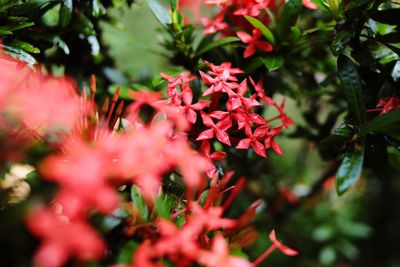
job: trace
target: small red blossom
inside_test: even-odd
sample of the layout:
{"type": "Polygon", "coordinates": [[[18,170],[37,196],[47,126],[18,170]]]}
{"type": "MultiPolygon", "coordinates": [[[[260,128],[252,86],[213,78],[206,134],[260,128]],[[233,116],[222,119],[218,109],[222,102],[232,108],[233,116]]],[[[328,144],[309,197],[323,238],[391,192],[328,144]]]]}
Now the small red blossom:
{"type": "Polygon", "coordinates": [[[225,22],[224,21],[224,16],[225,16],[223,12],[221,12],[213,19],[212,20],[204,17],[205,18],[201,18],[201,22],[205,28],[203,32],[203,33],[207,35],[216,33],[217,32],[221,32],[227,29],[228,28],[228,24],[225,22]]]}
{"type": "Polygon", "coordinates": [[[217,235],[213,240],[212,246],[210,251],[206,250],[201,250],[199,257],[199,262],[205,266],[208,267],[224,266],[225,267],[252,267],[253,265],[247,260],[241,257],[237,256],[230,255],[228,245],[223,236],[217,235]]]}
{"type": "Polygon", "coordinates": [[[303,6],[307,7],[305,8],[314,9],[312,10],[318,9],[318,6],[310,0],[302,0],[303,6]]]}
{"type": "Polygon", "coordinates": [[[259,39],[262,35],[262,31],[256,28],[252,30],[252,36],[245,32],[240,31],[236,33],[237,35],[243,43],[247,44],[247,46],[244,52],[244,58],[247,58],[251,56],[255,53],[255,48],[265,52],[269,52],[273,49],[271,44],[269,42],[263,41],[259,41],[259,39]]]}

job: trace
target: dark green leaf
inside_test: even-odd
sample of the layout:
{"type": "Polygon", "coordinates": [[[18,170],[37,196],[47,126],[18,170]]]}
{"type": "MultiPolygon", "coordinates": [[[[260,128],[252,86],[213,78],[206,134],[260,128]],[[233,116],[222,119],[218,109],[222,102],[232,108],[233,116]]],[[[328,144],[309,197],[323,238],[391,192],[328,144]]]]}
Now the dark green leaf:
{"type": "Polygon", "coordinates": [[[345,30],[337,32],[337,33],[334,37],[331,47],[333,54],[336,56],[342,52],[350,41],[353,36],[352,32],[345,30]]]}
{"type": "Polygon", "coordinates": [[[171,23],[171,20],[168,12],[164,6],[157,0],[147,0],[146,2],[148,7],[149,7],[153,14],[163,27],[167,28],[167,25],[171,23]]]}
{"type": "Polygon", "coordinates": [[[325,138],[318,144],[318,148],[321,155],[324,160],[331,160],[337,158],[344,146],[345,142],[351,139],[354,133],[354,128],[349,125],[344,123],[341,125],[333,131],[331,135],[325,138]]]}
{"type": "Polygon", "coordinates": [[[300,0],[289,0],[284,6],[282,11],[280,15],[280,18],[277,23],[277,28],[279,36],[282,39],[287,39],[290,35],[286,34],[291,31],[290,30],[291,27],[294,26],[300,13],[302,9],[302,1],[300,0]]]}
{"type": "Polygon", "coordinates": [[[209,44],[204,47],[199,51],[198,51],[196,55],[198,56],[203,54],[211,50],[224,45],[231,43],[240,41],[240,39],[236,37],[225,37],[227,38],[222,38],[215,41],[209,44]]]}
{"type": "Polygon", "coordinates": [[[356,11],[356,10],[360,10],[361,8],[365,8],[365,6],[369,5],[374,0],[351,0],[353,1],[348,1],[348,3],[345,7],[345,10],[349,12],[356,11]]]}
{"type": "Polygon", "coordinates": [[[267,40],[273,44],[275,44],[275,39],[273,34],[262,22],[257,19],[250,16],[248,16],[244,15],[245,19],[251,23],[253,27],[260,29],[263,35],[267,40]]]}
{"type": "Polygon", "coordinates": [[[1,45],[1,47],[3,47],[5,52],[11,56],[27,63],[31,66],[37,63],[37,62],[34,57],[33,57],[28,53],[22,50],[23,49],[19,49],[6,45],[1,45]]]}
{"type": "Polygon", "coordinates": [[[132,185],[131,188],[131,198],[133,203],[135,207],[138,211],[143,220],[147,221],[149,216],[149,210],[147,205],[141,193],[141,191],[139,187],[135,185],[132,185]]]}
{"type": "Polygon", "coordinates": [[[371,16],[372,19],[378,22],[391,25],[400,25],[400,9],[390,9],[386,10],[378,11],[371,16]]]}
{"type": "Polygon", "coordinates": [[[72,17],[73,9],[73,1],[71,0],[63,0],[62,4],[61,5],[59,19],[59,26],[62,27],[67,27],[70,23],[72,17]]]}
{"type": "Polygon", "coordinates": [[[26,22],[24,23],[18,23],[4,26],[0,26],[0,30],[10,31],[14,31],[24,29],[32,26],[35,24],[32,22],[26,22]]]}
{"type": "Polygon", "coordinates": [[[355,153],[346,153],[343,158],[336,175],[336,188],[339,195],[343,194],[346,191],[354,184],[361,174],[364,157],[364,152],[365,151],[361,150],[355,153]]]}
{"type": "Polygon", "coordinates": [[[362,87],[358,72],[356,67],[352,60],[347,57],[343,55],[339,55],[338,60],[338,73],[341,83],[344,95],[348,104],[348,107],[353,116],[355,116],[357,123],[361,125],[365,122],[365,107],[363,97],[362,87]]]}
{"type": "Polygon", "coordinates": [[[400,43],[400,32],[393,32],[383,35],[378,35],[377,38],[380,41],[388,43],[400,43]]]}
{"type": "Polygon", "coordinates": [[[261,57],[257,57],[252,59],[248,65],[247,64],[245,70],[246,74],[250,74],[251,73],[255,70],[264,65],[264,59],[261,57]]]}
{"type": "Polygon", "coordinates": [[[366,134],[370,132],[374,133],[391,134],[395,134],[399,132],[400,130],[400,110],[393,110],[378,116],[367,122],[362,129],[361,128],[363,134],[366,134]]]}
{"type": "Polygon", "coordinates": [[[264,58],[264,63],[267,68],[269,71],[273,71],[279,69],[284,63],[284,59],[282,56],[278,55],[276,56],[269,56],[264,58]]]}
{"type": "Polygon", "coordinates": [[[86,15],[80,14],[79,19],[79,31],[82,33],[87,36],[91,35],[95,35],[96,33],[94,29],[94,25],[93,24],[90,20],[90,19],[85,16],[86,15]]]}

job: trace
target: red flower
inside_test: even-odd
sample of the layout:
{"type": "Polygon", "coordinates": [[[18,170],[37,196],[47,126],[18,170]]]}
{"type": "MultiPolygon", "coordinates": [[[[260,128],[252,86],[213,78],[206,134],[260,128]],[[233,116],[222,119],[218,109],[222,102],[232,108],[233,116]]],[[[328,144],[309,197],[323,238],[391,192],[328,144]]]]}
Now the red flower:
{"type": "Polygon", "coordinates": [[[219,31],[222,31],[228,28],[228,24],[225,22],[224,21],[224,13],[222,12],[212,19],[213,20],[206,18],[201,18],[201,23],[203,24],[205,28],[203,32],[203,33],[207,35],[215,33],[219,31]]]}
{"type": "Polygon", "coordinates": [[[288,256],[294,256],[298,254],[298,252],[284,245],[279,241],[276,238],[275,230],[272,230],[270,233],[269,237],[272,242],[273,242],[273,246],[275,246],[283,253],[288,256]]]}
{"type": "Polygon", "coordinates": [[[259,141],[264,138],[266,133],[262,130],[259,129],[262,127],[260,127],[254,131],[254,135],[252,132],[251,134],[251,129],[247,130],[246,134],[248,138],[245,138],[239,141],[238,145],[235,147],[238,149],[248,149],[251,145],[255,152],[262,157],[266,158],[266,153],[264,145],[259,141]]]}
{"type": "Polygon", "coordinates": [[[184,89],[182,93],[183,107],[183,108],[187,115],[187,119],[191,124],[195,124],[197,118],[197,114],[196,111],[202,110],[206,107],[207,107],[210,102],[210,101],[201,100],[197,103],[196,104],[192,104],[193,96],[192,90],[189,85],[190,84],[186,84],[184,89]]]}
{"type": "Polygon", "coordinates": [[[64,215],[55,213],[54,211],[46,209],[40,209],[29,214],[27,221],[27,225],[33,234],[43,239],[43,243],[36,253],[34,260],[37,266],[46,267],[58,267],[63,265],[69,257],[74,256],[81,260],[89,261],[101,258],[104,254],[105,250],[105,246],[99,235],[85,222],[80,220],[75,221],[70,219],[64,215]]]}
{"type": "Polygon", "coordinates": [[[227,128],[231,126],[225,124],[225,125],[220,122],[219,121],[216,125],[213,121],[211,117],[207,114],[201,111],[201,115],[203,120],[204,125],[210,128],[200,133],[196,140],[203,140],[212,139],[215,135],[216,137],[220,142],[225,144],[231,146],[229,135],[226,132],[227,128]]]}
{"type": "Polygon", "coordinates": [[[228,246],[223,236],[222,235],[218,235],[214,237],[211,249],[210,251],[204,250],[201,251],[199,257],[199,262],[203,265],[207,267],[214,267],[218,266],[229,267],[252,267],[253,265],[247,260],[243,258],[238,256],[230,255],[228,246]]]}
{"type": "Polygon", "coordinates": [[[259,39],[262,35],[262,31],[257,28],[253,29],[252,34],[254,36],[251,36],[245,32],[241,32],[241,31],[236,33],[243,43],[248,44],[244,52],[244,58],[245,58],[249,57],[255,53],[255,48],[257,48],[262,51],[267,52],[272,51],[272,46],[269,42],[263,41],[259,41],[259,39]]]}
{"type": "Polygon", "coordinates": [[[318,6],[310,0],[302,0],[303,5],[308,8],[311,9],[313,9],[314,10],[318,8],[318,6]]]}

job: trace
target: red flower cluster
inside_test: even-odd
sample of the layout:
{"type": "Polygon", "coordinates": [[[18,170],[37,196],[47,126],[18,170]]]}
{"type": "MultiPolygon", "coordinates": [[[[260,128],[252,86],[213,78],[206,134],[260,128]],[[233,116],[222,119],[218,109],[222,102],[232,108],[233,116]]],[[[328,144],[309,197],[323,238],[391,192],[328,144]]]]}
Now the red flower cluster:
{"type": "Polygon", "coordinates": [[[107,99],[101,110],[97,109],[94,102],[96,86],[93,76],[90,87],[91,99],[87,98],[85,89],[81,97],[76,91],[75,85],[65,78],[56,78],[42,74],[39,70],[32,70],[8,58],[0,66],[11,78],[0,79],[0,112],[5,115],[0,126],[14,137],[10,125],[17,125],[24,132],[52,146],[55,150],[36,167],[41,177],[58,185],[55,197],[48,206],[34,209],[27,218],[27,227],[42,243],[35,257],[36,265],[44,267],[60,267],[73,256],[82,261],[96,260],[105,255],[106,245],[95,229],[87,222],[93,212],[109,215],[115,211],[123,201],[117,189],[122,185],[138,184],[144,198],[150,205],[160,192],[163,178],[174,172],[181,176],[186,188],[185,208],[173,211],[172,217],[185,216],[184,224],[180,229],[171,221],[156,219],[154,223],[158,231],[157,239],[146,239],[135,254],[134,265],[148,267],[162,265],[156,260],[166,258],[180,266],[189,266],[195,262],[208,266],[254,266],[249,261],[229,254],[228,246],[221,232],[210,242],[207,232],[229,229],[228,238],[248,224],[255,213],[257,205],[253,205],[243,216],[236,220],[221,217],[243,187],[245,178],[240,178],[235,185],[224,190],[234,173],[228,173],[219,180],[213,161],[222,160],[226,155],[223,151],[212,151],[211,140],[215,139],[228,146],[234,145],[239,149],[246,149],[252,146],[256,153],[265,157],[267,148],[271,148],[281,154],[281,149],[273,138],[292,122],[283,111],[283,105],[278,105],[265,95],[260,82],[256,84],[251,80],[255,93],[250,94],[246,79],[240,82],[236,76],[244,72],[226,63],[215,65],[208,63],[209,71],[200,73],[200,77],[207,87],[203,94],[208,100],[193,101],[193,91],[189,83],[198,78],[186,72],[174,77],[162,75],[168,82],[168,100],[162,100],[160,94],[141,91],[132,93],[133,102],[124,109],[124,103],[118,100],[118,89],[110,103],[107,99]],[[278,117],[266,120],[254,112],[254,108],[261,105],[262,100],[279,111],[278,117]],[[205,174],[212,178],[210,188],[204,203],[200,200],[207,181],[205,174]],[[282,123],[276,127],[271,126],[270,121],[280,119],[282,123]],[[144,106],[150,106],[152,111],[143,116],[144,106]],[[223,195],[230,192],[223,203],[223,195]]]}
{"type": "MultiPolygon", "coordinates": [[[[175,78],[163,75],[164,78],[169,82],[168,89],[169,98],[168,103],[172,104],[186,112],[188,120],[193,124],[197,121],[196,110],[200,113],[202,121],[202,128],[200,128],[196,140],[202,142],[203,152],[213,160],[221,160],[224,154],[210,154],[210,146],[209,141],[215,139],[226,145],[230,146],[234,143],[237,149],[247,149],[251,146],[258,155],[266,158],[266,149],[272,148],[277,154],[283,154],[279,144],[274,141],[274,138],[281,132],[282,128],[290,126],[293,122],[283,111],[284,103],[279,105],[266,96],[260,80],[257,84],[250,78],[250,81],[254,89],[254,94],[250,94],[247,79],[239,82],[236,75],[243,74],[243,71],[237,68],[232,68],[231,63],[224,63],[220,65],[216,65],[208,63],[210,70],[206,73],[200,71],[200,75],[202,80],[207,87],[202,96],[205,97],[210,96],[210,101],[202,100],[192,106],[191,102],[193,93],[189,82],[196,78],[187,73],[182,74],[175,78]],[[279,113],[279,115],[269,120],[266,120],[258,114],[254,112],[254,108],[261,105],[262,101],[263,102],[276,108],[279,113]],[[271,122],[280,119],[281,124],[275,127],[271,126],[271,122]]],[[[213,172],[210,172],[210,177],[212,177],[213,172]]]]}

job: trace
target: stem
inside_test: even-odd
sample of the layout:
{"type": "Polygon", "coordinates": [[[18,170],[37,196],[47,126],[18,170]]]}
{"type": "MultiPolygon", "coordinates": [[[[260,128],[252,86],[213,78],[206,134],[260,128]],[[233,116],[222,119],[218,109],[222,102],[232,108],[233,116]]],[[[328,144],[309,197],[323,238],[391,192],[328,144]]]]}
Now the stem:
{"type": "Polygon", "coordinates": [[[256,266],[263,262],[276,248],[276,245],[274,244],[272,244],[271,247],[270,247],[261,255],[253,262],[253,265],[256,266]]]}

